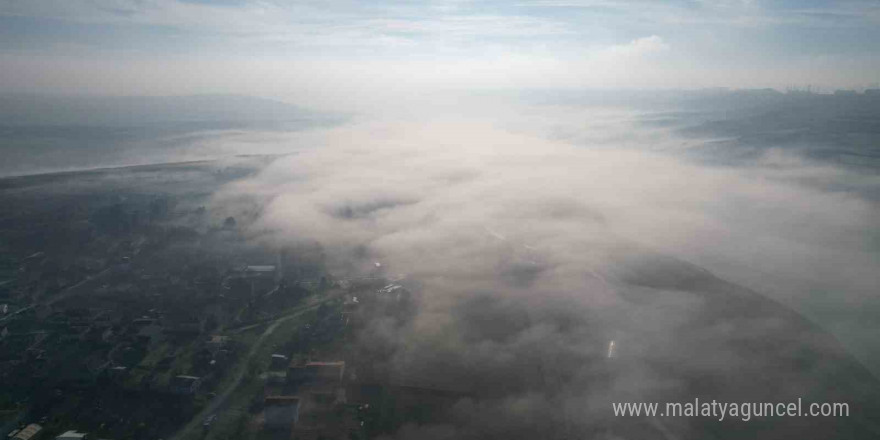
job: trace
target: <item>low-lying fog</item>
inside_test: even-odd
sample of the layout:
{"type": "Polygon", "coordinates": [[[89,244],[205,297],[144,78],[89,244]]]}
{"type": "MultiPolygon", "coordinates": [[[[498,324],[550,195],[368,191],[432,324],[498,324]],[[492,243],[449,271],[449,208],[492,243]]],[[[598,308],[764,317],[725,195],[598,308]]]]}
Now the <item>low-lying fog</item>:
{"type": "MultiPolygon", "coordinates": [[[[337,124],[299,131],[254,129],[212,132],[179,142],[179,152],[287,153],[254,177],[219,188],[213,203],[232,209],[243,194],[264,201],[262,215],[248,231],[253,238],[273,246],[315,241],[322,243],[334,272],[342,276],[373,271],[379,261],[385,273],[417,283],[421,292],[417,317],[401,329],[392,322],[375,322],[360,342],[389,349],[389,365],[403,378],[449,387],[476,388],[504,397],[493,403],[460,403],[455,426],[404,429],[399,436],[499,436],[522,425],[535,430],[546,422],[559,431],[609,414],[593,383],[601,373],[588,360],[606,358],[609,341],[614,340],[620,357],[645,361],[623,364],[603,386],[612,395],[666,397],[682,383],[656,366],[668,360],[681,375],[727,378],[750,374],[791,379],[784,386],[793,396],[816,387],[767,355],[804,343],[813,348],[827,344],[822,338],[780,322],[779,313],[749,309],[774,306],[706,280],[702,268],[793,309],[832,334],[873,373],[880,372],[878,300],[880,242],[876,168],[838,159],[833,139],[804,136],[808,128],[786,125],[760,139],[753,130],[746,146],[738,143],[728,124],[740,113],[646,106],[561,104],[544,100],[514,100],[495,96],[456,102],[435,102],[426,109],[415,105],[358,116],[337,124]]],[[[758,402],[768,386],[759,381],[742,398],[758,402]]],[[[822,360],[805,362],[805,369],[821,370],[822,360]]],[[[841,138],[840,151],[861,147],[841,138]]]]}
{"type": "Polygon", "coordinates": [[[700,152],[713,139],[680,136],[674,128],[649,123],[655,114],[614,106],[493,104],[491,108],[477,104],[446,108],[429,116],[360,117],[345,125],[273,137],[273,148],[299,153],[280,159],[254,179],[222,189],[221,196],[243,192],[266,198],[265,212],[256,228],[287,240],[317,240],[334,250],[341,261],[354,249],[367,249],[371,259],[382,261],[391,273],[441,278],[459,288],[506,270],[507,265],[535,265],[526,290],[551,291],[592,304],[610,304],[617,300],[613,292],[595,285],[615,270],[595,250],[630,243],[682,258],[791,307],[827,328],[875,371],[880,364],[880,353],[872,342],[880,333],[876,288],[880,283],[878,268],[878,204],[872,200],[880,181],[875,170],[855,169],[809,158],[790,148],[768,146],[747,161],[734,161],[723,155],[708,163],[700,152]]]}
{"type": "MultiPolygon", "coordinates": [[[[276,161],[256,177],[221,189],[215,203],[227,205],[244,193],[266,202],[260,220],[250,228],[255,239],[271,244],[320,241],[339,274],[368,273],[379,261],[387,274],[418,282],[422,293],[416,319],[402,328],[391,322],[375,322],[361,342],[393,353],[387,361],[400,380],[501,396],[494,403],[460,404],[453,426],[402,430],[399,436],[503,436],[526,432],[582,431],[607,416],[609,396],[649,399],[732,396],[752,401],[827,392],[829,384],[814,382],[827,371],[842,372],[828,342],[811,329],[791,324],[769,304],[704,279],[700,267],[794,309],[836,336],[850,352],[876,373],[880,364],[878,308],[878,216],[876,172],[815,159],[795,148],[767,146],[742,160],[727,152],[705,154],[712,139],[680,134],[688,118],[670,118],[671,124],[651,124],[659,112],[615,106],[505,103],[492,100],[405,115],[363,117],[341,126],[292,134],[283,142],[298,152],[276,161]],[[636,361],[618,366],[610,376],[594,362],[606,356],[612,339],[621,357],[636,361]],[[802,358],[803,349],[816,350],[819,360],[802,358]],[[696,266],[656,256],[675,256],[696,266]]],[[[858,400],[849,385],[838,384],[835,397],[858,400]]]]}

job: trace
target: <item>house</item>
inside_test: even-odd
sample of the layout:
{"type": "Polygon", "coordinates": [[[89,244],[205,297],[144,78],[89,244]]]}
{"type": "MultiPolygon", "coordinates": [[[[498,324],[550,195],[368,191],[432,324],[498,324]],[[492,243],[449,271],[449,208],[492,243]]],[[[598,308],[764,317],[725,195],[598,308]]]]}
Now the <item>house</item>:
{"type": "Polygon", "coordinates": [[[328,362],[309,362],[304,365],[292,364],[288,370],[288,381],[294,383],[314,382],[331,383],[341,383],[344,375],[345,365],[345,361],[330,361],[328,362]]]}
{"type": "Polygon", "coordinates": [[[147,344],[154,344],[160,341],[162,337],[164,331],[163,327],[155,323],[152,322],[140,328],[136,336],[137,339],[147,344]]]}
{"type": "Polygon", "coordinates": [[[343,313],[352,313],[356,312],[360,305],[360,303],[357,296],[353,296],[346,298],[343,304],[343,313]]]}
{"type": "Polygon", "coordinates": [[[401,302],[402,301],[408,300],[411,294],[406,288],[396,283],[392,283],[382,288],[377,291],[377,296],[380,300],[401,302]]]}
{"type": "Polygon", "coordinates": [[[267,396],[264,401],[265,415],[265,427],[268,429],[290,429],[299,421],[299,415],[300,399],[295,396],[267,396]]]}
{"type": "Polygon", "coordinates": [[[197,321],[190,321],[186,322],[179,322],[171,324],[164,329],[164,334],[173,337],[184,339],[193,338],[197,336],[201,333],[201,324],[197,321]]]}
{"type": "Polygon", "coordinates": [[[253,265],[245,267],[245,274],[251,276],[268,276],[273,277],[275,274],[276,267],[273,265],[253,265]]]}
{"type": "Polygon", "coordinates": [[[70,430],[56,437],[56,440],[82,440],[86,437],[87,433],[81,433],[74,430],[70,430]]]}
{"type": "Polygon", "coordinates": [[[35,424],[31,424],[20,430],[15,431],[9,435],[9,439],[14,440],[29,440],[35,437],[42,429],[41,425],[35,424]]]}
{"type": "Polygon", "coordinates": [[[288,371],[287,381],[289,386],[294,387],[306,406],[301,409],[303,414],[307,414],[311,417],[319,413],[329,411],[337,404],[347,402],[343,381],[345,366],[345,361],[332,361],[330,362],[309,362],[304,365],[293,365],[288,371]]]}
{"type": "Polygon", "coordinates": [[[173,377],[169,384],[169,389],[173,394],[182,395],[191,395],[197,393],[202,381],[201,377],[182,375],[173,377]]]}
{"type": "Polygon", "coordinates": [[[249,280],[251,295],[262,293],[276,286],[281,280],[281,274],[274,265],[253,265],[246,267],[243,273],[244,278],[249,280]]]}
{"type": "Polygon", "coordinates": [[[276,270],[276,266],[272,265],[245,265],[232,269],[232,278],[259,279],[275,280],[280,277],[280,273],[276,270]]]}
{"type": "Polygon", "coordinates": [[[211,335],[206,342],[206,346],[212,354],[216,354],[220,350],[224,348],[228,345],[229,336],[215,335],[211,335]]]}
{"type": "Polygon", "coordinates": [[[164,357],[156,363],[155,367],[157,371],[168,371],[176,358],[175,356],[169,356],[164,357]]]}
{"type": "Polygon", "coordinates": [[[129,375],[128,368],[121,366],[115,366],[107,370],[107,377],[113,382],[118,384],[122,384],[129,375]]]}
{"type": "Polygon", "coordinates": [[[283,370],[285,366],[289,364],[287,356],[279,354],[272,354],[271,357],[270,370],[283,370]]]}

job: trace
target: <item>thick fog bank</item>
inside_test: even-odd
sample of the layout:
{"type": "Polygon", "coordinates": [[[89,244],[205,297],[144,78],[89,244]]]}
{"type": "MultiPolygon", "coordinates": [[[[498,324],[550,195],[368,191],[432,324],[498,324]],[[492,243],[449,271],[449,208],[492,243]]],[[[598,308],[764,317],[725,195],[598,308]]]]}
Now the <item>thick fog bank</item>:
{"type": "MultiPolygon", "coordinates": [[[[666,129],[640,125],[632,112],[535,106],[519,110],[501,109],[491,117],[368,119],[342,127],[296,134],[289,141],[300,153],[277,160],[255,178],[225,187],[215,201],[227,205],[243,194],[263,200],[262,215],[251,231],[255,239],[275,246],[306,241],[320,241],[337,273],[348,275],[373,271],[378,261],[386,273],[419,285],[416,317],[406,323],[377,320],[360,340],[363,345],[390,354],[386,365],[399,380],[483,397],[460,401],[449,416],[452,425],[401,431],[400,435],[452,437],[566,436],[566,432],[618,433],[631,429],[609,420],[609,400],[687,400],[696,395],[715,399],[773,401],[808,396],[852,401],[862,409],[873,405],[875,378],[843,349],[834,336],[871,369],[877,370],[878,354],[872,343],[880,327],[870,311],[877,311],[877,204],[859,193],[833,190],[834,183],[871,180],[869,176],[774,149],[747,166],[712,166],[678,153],[677,147],[687,140],[666,129]],[[616,356],[608,359],[609,341],[615,341],[616,356]],[[581,132],[576,142],[563,133],[581,132]]],[[[760,433],[772,437],[811,432],[841,432],[838,420],[812,424],[784,421],[760,433]]],[[[664,428],[687,434],[704,422],[679,420],[664,428]]]]}

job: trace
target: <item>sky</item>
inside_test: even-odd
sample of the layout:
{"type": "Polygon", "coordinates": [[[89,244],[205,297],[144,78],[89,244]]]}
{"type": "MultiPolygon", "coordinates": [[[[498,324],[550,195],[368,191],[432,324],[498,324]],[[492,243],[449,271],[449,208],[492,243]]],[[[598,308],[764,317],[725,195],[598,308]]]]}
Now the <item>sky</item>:
{"type": "Polygon", "coordinates": [[[200,93],[237,93],[321,103],[371,99],[388,94],[452,89],[577,87],[604,88],[792,87],[859,88],[874,86],[880,79],[880,50],[873,42],[880,41],[880,4],[876,1],[843,1],[687,0],[660,2],[635,0],[411,1],[400,2],[235,0],[2,0],[0,8],[0,91],[127,95],[166,95],[200,93]]]}

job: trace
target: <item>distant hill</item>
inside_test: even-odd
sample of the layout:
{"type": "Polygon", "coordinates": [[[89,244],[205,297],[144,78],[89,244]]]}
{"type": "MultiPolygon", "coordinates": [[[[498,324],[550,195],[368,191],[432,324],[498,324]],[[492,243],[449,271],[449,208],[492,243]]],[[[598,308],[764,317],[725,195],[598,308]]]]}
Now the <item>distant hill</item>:
{"type": "Polygon", "coordinates": [[[268,132],[282,133],[338,124],[347,119],[344,115],[314,112],[291,104],[262,98],[232,95],[208,95],[153,97],[103,97],[20,95],[0,95],[0,153],[5,158],[0,163],[0,176],[16,175],[216,158],[236,154],[273,154],[286,152],[284,143],[268,142],[239,144],[227,142],[228,136],[238,136],[239,141],[249,133],[268,132]]]}
{"type": "Polygon", "coordinates": [[[103,126],[128,127],[188,123],[279,122],[317,118],[321,115],[287,103],[262,98],[234,95],[153,96],[103,97],[35,95],[11,95],[0,95],[0,124],[8,126],[103,126]]]}

